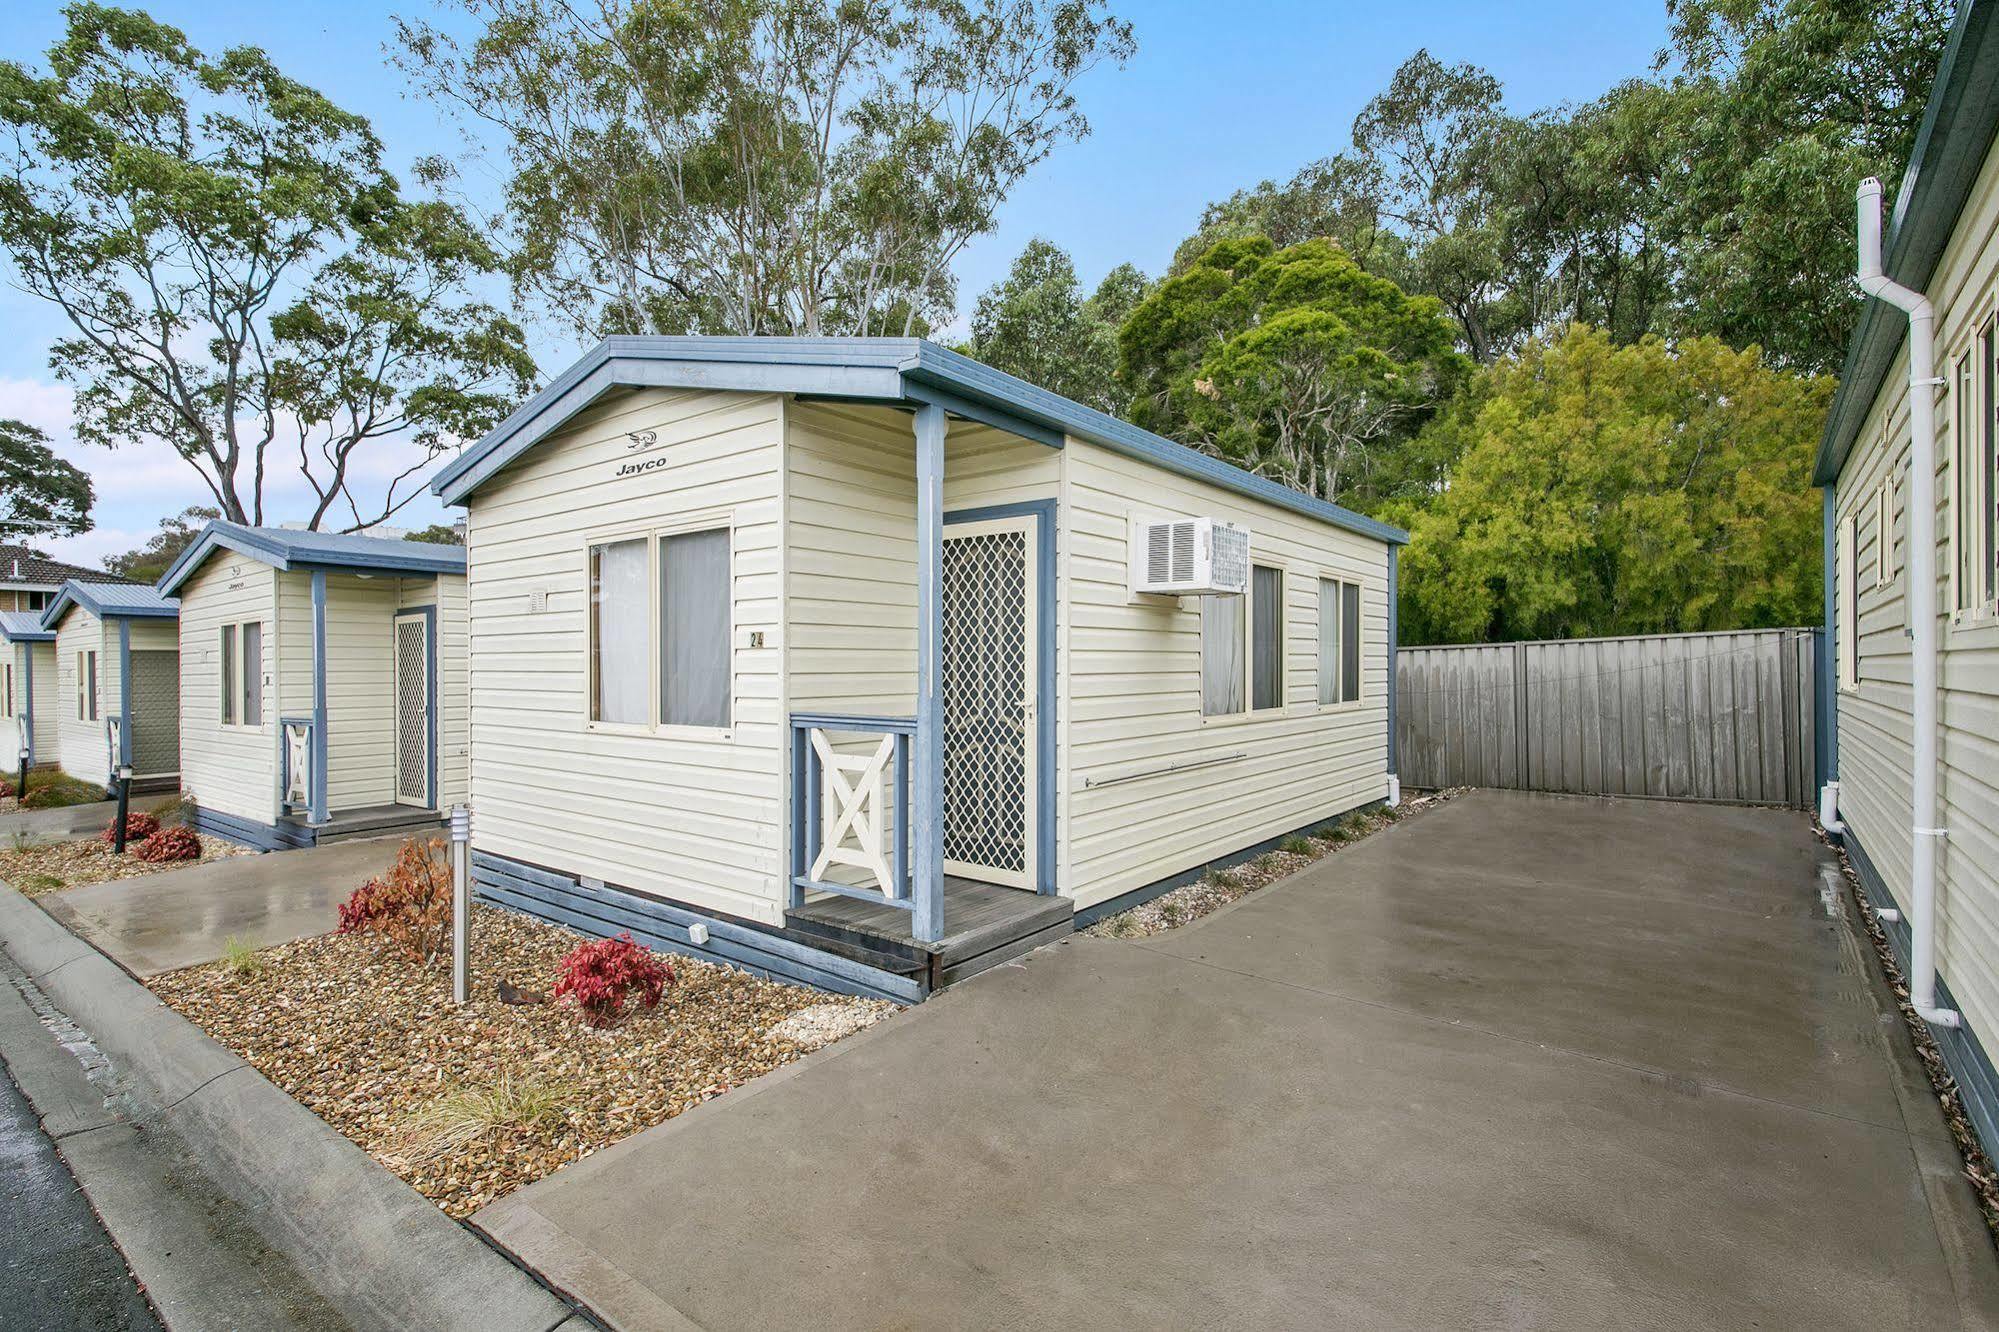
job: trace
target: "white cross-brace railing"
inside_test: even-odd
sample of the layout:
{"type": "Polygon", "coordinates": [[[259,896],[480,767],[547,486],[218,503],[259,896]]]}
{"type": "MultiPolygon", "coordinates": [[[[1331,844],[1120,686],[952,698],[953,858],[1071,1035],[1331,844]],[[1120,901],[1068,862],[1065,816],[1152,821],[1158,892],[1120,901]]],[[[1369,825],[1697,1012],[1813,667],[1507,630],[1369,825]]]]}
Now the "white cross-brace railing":
{"type": "Polygon", "coordinates": [[[283,742],[282,804],[287,812],[310,811],[312,807],[312,755],[315,724],[311,718],[282,718],[280,723],[283,742]]]}
{"type": "Polygon", "coordinates": [[[915,719],[804,714],[792,717],[793,755],[792,879],[795,902],[806,891],[823,891],[913,910],[909,865],[910,805],[910,745],[915,719]],[[838,748],[834,736],[879,737],[866,750],[838,748]],[[836,867],[861,871],[863,882],[851,882],[831,877],[836,867]]]}

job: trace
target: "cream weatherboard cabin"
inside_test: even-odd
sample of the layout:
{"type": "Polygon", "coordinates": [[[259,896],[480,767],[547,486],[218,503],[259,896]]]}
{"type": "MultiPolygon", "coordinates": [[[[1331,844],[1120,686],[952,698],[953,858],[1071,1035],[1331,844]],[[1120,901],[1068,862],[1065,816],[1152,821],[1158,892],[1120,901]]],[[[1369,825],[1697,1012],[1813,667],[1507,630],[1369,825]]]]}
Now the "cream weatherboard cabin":
{"type": "Polygon", "coordinates": [[[465,555],[462,548],[381,537],[252,527],[211,521],[161,579],[158,590],[179,600],[181,781],[199,829],[265,850],[435,827],[443,807],[463,801],[466,779],[465,642],[465,555]]]}
{"type": "Polygon", "coordinates": [[[52,767],[57,763],[54,733],[57,682],[55,633],[41,626],[41,611],[0,609],[0,772],[18,777],[23,768],[52,767]],[[47,728],[37,737],[38,723],[47,728]]]}
{"type": "Polygon", "coordinates": [[[1999,6],[1987,0],[1962,4],[1884,238],[1880,231],[1880,185],[1867,181],[1859,195],[1862,287],[1874,292],[1853,339],[1814,469],[1824,495],[1827,615],[1833,649],[1826,658],[1830,782],[1821,800],[1822,822],[1840,835],[1908,970],[1912,1004],[1929,1021],[1987,1151],[1999,1151],[1999,1084],[1983,1043],[1999,1033],[1999,151],[1999,6]]]}
{"type": "Polygon", "coordinates": [[[62,585],[42,616],[41,626],[55,634],[56,689],[53,727],[38,721],[38,746],[53,731],[56,761],[67,775],[113,788],[121,766],[130,766],[133,791],[171,791],[177,786],[179,766],[178,716],[179,676],[176,602],[149,587],[126,583],[99,583],[72,579],[62,585]]]}
{"type": "Polygon", "coordinates": [[[917,339],[611,338],[440,473],[432,488],[468,511],[473,859],[482,894],[511,906],[831,987],[910,999],[1284,836],[1395,794],[1390,721],[1397,529],[1290,490],[917,339]]]}

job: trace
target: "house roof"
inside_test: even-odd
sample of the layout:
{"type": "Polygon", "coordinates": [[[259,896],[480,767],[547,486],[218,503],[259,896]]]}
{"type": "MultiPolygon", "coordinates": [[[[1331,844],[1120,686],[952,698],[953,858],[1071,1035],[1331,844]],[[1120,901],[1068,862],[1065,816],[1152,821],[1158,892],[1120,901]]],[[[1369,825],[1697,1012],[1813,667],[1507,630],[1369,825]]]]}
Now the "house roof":
{"type": "Polygon", "coordinates": [[[381,537],[247,526],[218,520],[209,523],[155,585],[162,595],[172,595],[217,549],[228,549],[281,570],[300,568],[442,574],[466,572],[466,557],[463,547],[381,537]]]}
{"type": "Polygon", "coordinates": [[[139,584],[91,582],[72,579],[65,582],[42,615],[40,623],[44,629],[54,630],[71,607],[80,607],[100,619],[123,618],[151,618],[172,619],[178,616],[178,602],[163,596],[153,588],[139,584]]]}
{"type": "Polygon", "coordinates": [[[32,611],[0,611],[0,638],[10,643],[54,641],[55,632],[41,628],[41,613],[32,611]]]}
{"type": "Polygon", "coordinates": [[[120,576],[48,559],[21,545],[0,543],[0,586],[23,585],[54,588],[72,577],[106,583],[131,582],[120,576]]]}
{"type": "MultiPolygon", "coordinates": [[[[1883,261],[1886,275],[1914,290],[1927,291],[1985,162],[1999,124],[1999,0],[1965,0],[1959,8],[1884,238],[1883,261]]],[[[1907,316],[1881,302],[1869,300],[1852,338],[1814,466],[1813,485],[1834,483],[1906,337],[1907,316]]]]}
{"type": "Polygon", "coordinates": [[[1070,434],[1156,466],[1384,542],[1401,545],[1409,539],[1403,530],[1296,491],[999,371],[921,338],[643,337],[608,338],[437,474],[430,488],[449,503],[461,503],[485,482],[599,398],[621,387],[680,387],[797,394],[911,406],[927,403],[1055,447],[1070,434]]]}

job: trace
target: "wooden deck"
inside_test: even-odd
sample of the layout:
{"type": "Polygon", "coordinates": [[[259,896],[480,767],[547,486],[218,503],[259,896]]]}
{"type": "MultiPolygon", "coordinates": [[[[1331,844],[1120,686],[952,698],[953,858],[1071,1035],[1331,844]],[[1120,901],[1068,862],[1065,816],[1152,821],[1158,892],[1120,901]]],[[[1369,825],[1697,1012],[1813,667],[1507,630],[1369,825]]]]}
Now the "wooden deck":
{"type": "Polygon", "coordinates": [[[919,976],[933,991],[1072,933],[1074,908],[1067,898],[1041,895],[948,875],[944,887],[944,939],[930,944],[915,939],[910,932],[912,915],[901,908],[833,895],[786,913],[788,932],[878,965],[891,958],[902,964],[894,969],[919,976]]]}
{"type": "MultiPolygon", "coordinates": [[[[442,815],[437,811],[409,805],[392,804],[351,809],[333,813],[327,822],[312,830],[314,844],[322,845],[343,840],[400,835],[442,834],[442,815]]],[[[287,816],[279,822],[286,828],[308,829],[311,825],[297,816],[287,816]]]]}

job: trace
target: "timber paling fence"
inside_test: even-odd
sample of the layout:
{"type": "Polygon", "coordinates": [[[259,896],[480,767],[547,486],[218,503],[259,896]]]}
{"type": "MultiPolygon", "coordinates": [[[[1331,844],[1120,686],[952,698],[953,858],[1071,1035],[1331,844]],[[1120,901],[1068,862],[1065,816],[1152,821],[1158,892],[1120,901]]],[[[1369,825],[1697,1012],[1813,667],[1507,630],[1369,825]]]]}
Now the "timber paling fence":
{"type": "Polygon", "coordinates": [[[1814,803],[1819,632],[1809,628],[1782,629],[1397,649],[1396,662],[1398,762],[1403,783],[1412,787],[1479,786],[1553,792],[1809,807],[1814,803]]]}

